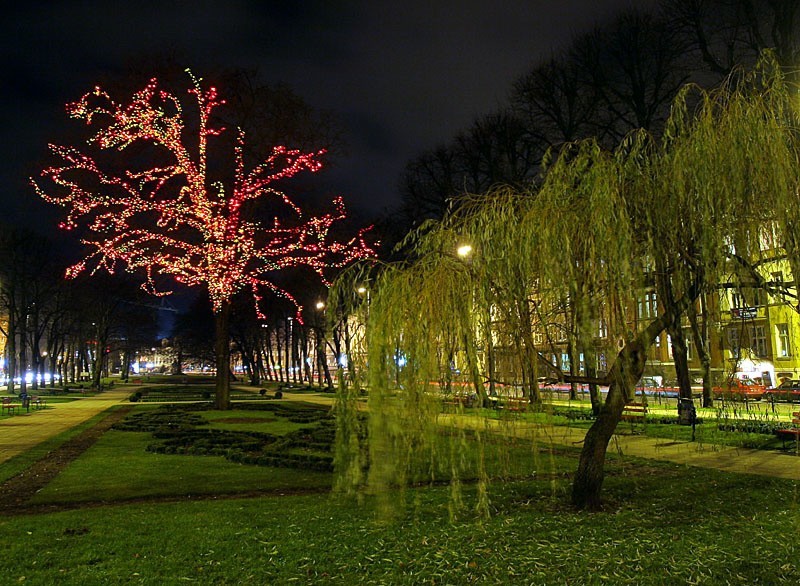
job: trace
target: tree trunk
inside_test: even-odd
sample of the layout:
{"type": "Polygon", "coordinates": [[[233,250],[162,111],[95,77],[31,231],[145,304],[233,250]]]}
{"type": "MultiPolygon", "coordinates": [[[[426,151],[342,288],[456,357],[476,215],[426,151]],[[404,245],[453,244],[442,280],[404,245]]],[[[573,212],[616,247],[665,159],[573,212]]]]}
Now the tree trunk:
{"type": "Polygon", "coordinates": [[[20,375],[20,379],[19,394],[27,394],[27,382],[26,378],[27,370],[27,355],[25,337],[25,332],[23,331],[20,336],[18,348],[18,368],[20,375]]]}
{"type": "Polygon", "coordinates": [[[288,318],[284,327],[284,336],[285,340],[284,353],[285,382],[289,383],[291,379],[292,354],[290,349],[291,347],[291,340],[292,318],[288,318]]]}
{"type": "Polygon", "coordinates": [[[707,300],[704,293],[702,299],[702,311],[701,316],[702,322],[698,323],[698,316],[694,305],[687,310],[692,334],[702,368],[703,381],[702,404],[703,407],[713,407],[713,402],[711,372],[711,361],[708,324],[709,316],[708,311],[707,300]]]}
{"type": "Polygon", "coordinates": [[[6,348],[6,362],[7,390],[8,394],[13,394],[15,390],[15,384],[14,379],[16,375],[16,368],[17,364],[16,357],[16,332],[17,328],[13,310],[9,310],[9,315],[8,332],[6,348]]]}
{"type": "Polygon", "coordinates": [[[216,386],[215,407],[219,410],[230,410],[230,303],[226,301],[222,303],[220,310],[215,315],[215,345],[216,367],[216,386]]]}
{"type": "Polygon", "coordinates": [[[691,379],[689,371],[687,352],[687,347],[685,337],[678,321],[677,325],[674,322],[668,330],[672,349],[673,359],[679,390],[679,397],[683,398],[692,399],[691,379]]]}
{"type": "Polygon", "coordinates": [[[104,352],[101,348],[99,342],[95,349],[95,359],[92,366],[91,381],[92,388],[98,391],[101,389],[101,381],[103,368],[104,352]]]}
{"type": "MultiPolygon", "coordinates": [[[[587,377],[593,379],[597,377],[596,359],[597,360],[595,351],[590,341],[583,346],[584,362],[584,370],[587,377]]],[[[602,405],[599,388],[596,383],[590,383],[589,388],[590,400],[592,411],[595,416],[599,416],[602,405]]]]}
{"type": "MultiPolygon", "coordinates": [[[[674,313],[667,326],[667,331],[669,335],[672,349],[672,354],[679,391],[680,398],[692,399],[691,379],[689,373],[686,342],[681,323],[682,313],[674,313]]],[[[664,307],[675,307],[675,294],[671,278],[668,274],[663,262],[657,260],[658,275],[656,279],[657,291],[664,307]]]]}
{"type": "Polygon", "coordinates": [[[604,479],[604,464],[609,442],[621,417],[625,404],[633,400],[636,384],[643,374],[646,361],[646,344],[640,336],[626,344],[620,351],[609,375],[611,382],[606,400],[602,407],[598,416],[586,435],[572,489],[572,502],[576,507],[596,510],[601,507],[601,490],[604,479]]]}
{"type": "Polygon", "coordinates": [[[616,360],[607,378],[610,384],[606,400],[595,422],[587,433],[573,484],[572,501],[577,508],[599,509],[601,503],[600,496],[604,475],[604,466],[608,443],[621,417],[625,404],[633,400],[635,393],[635,387],[644,372],[647,350],[657,335],[666,329],[667,325],[683,314],[699,295],[701,283],[695,281],[684,296],[654,320],[632,340],[628,341],[619,352],[616,360]]]}
{"type": "MultiPolygon", "coordinates": [[[[576,346],[574,337],[570,332],[568,340],[567,351],[569,359],[569,372],[571,376],[578,376],[578,365],[577,354],[575,350],[576,346]]],[[[570,382],[569,398],[572,402],[578,399],[578,385],[574,382],[570,382]]]]}
{"type": "Polygon", "coordinates": [[[303,326],[299,331],[298,342],[300,350],[300,362],[299,366],[302,370],[300,372],[305,374],[305,379],[308,385],[313,385],[313,373],[309,361],[309,329],[307,326],[303,326]]]}

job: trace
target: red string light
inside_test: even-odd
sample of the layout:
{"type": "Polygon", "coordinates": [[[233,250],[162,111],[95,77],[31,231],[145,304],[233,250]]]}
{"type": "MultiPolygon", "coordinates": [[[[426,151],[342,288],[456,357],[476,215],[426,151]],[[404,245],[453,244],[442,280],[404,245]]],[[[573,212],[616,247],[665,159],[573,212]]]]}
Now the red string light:
{"type": "Polygon", "coordinates": [[[210,181],[207,175],[208,139],[222,134],[225,129],[210,126],[211,113],[224,103],[213,86],[205,90],[195,77],[189,93],[196,101],[199,126],[195,145],[187,145],[183,106],[177,97],[159,88],[154,78],[125,105],[116,103],[99,86],[66,108],[70,115],[98,127],[87,141],[105,151],[123,152],[135,143],[157,147],[159,164],[142,170],[106,173],[94,158],[73,147],[49,145],[61,162],[42,171],[40,175],[53,183],[48,190],[31,180],[38,194],[47,201],[68,210],[61,227],[68,230],[84,225],[87,234],[81,241],[93,249],[87,257],[67,270],[70,279],[87,270],[144,272],[143,289],[158,296],[172,293],[160,288],[163,275],[189,286],[206,284],[216,312],[240,289],[251,288],[259,317],[264,318],[260,308],[261,292],[267,290],[293,301],[300,315],[301,308],[293,296],[272,282],[275,272],[291,267],[308,266],[328,285],[324,271],[375,254],[364,238],[366,229],[347,242],[334,241],[329,234],[332,224],[347,217],[342,198],[334,198],[332,213],[306,217],[299,206],[273,184],[304,171],[319,172],[324,150],[308,153],[277,145],[263,162],[246,171],[243,153],[246,138],[240,129],[233,154],[236,163],[232,186],[210,181]],[[242,216],[243,203],[260,198],[271,198],[293,217],[284,223],[276,215],[268,228],[242,216]]]}

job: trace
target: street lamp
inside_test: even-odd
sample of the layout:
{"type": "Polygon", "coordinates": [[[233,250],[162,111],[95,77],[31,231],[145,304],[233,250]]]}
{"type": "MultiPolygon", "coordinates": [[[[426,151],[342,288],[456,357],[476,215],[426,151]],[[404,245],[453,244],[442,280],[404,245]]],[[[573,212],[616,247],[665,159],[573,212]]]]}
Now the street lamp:
{"type": "Polygon", "coordinates": [[[316,304],[316,308],[319,310],[321,310],[325,308],[325,303],[321,301],[318,301],[316,304]]]}
{"type": "Polygon", "coordinates": [[[470,256],[472,252],[472,246],[468,244],[463,244],[465,245],[460,245],[457,249],[458,256],[462,258],[466,258],[470,256]]]}

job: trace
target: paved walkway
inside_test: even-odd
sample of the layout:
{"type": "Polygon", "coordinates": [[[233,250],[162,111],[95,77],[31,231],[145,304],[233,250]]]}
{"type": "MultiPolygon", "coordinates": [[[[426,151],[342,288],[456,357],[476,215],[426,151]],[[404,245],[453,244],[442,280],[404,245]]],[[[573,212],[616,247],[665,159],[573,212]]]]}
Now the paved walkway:
{"type": "MultiPolygon", "coordinates": [[[[50,438],[78,425],[111,407],[126,401],[131,392],[131,387],[106,391],[94,396],[81,397],[73,401],[60,403],[50,402],[43,409],[19,410],[18,414],[0,416],[0,464],[50,438]]],[[[44,399],[48,399],[47,395],[42,395],[44,399]]]]}
{"type": "MultiPolygon", "coordinates": [[[[770,451],[723,447],[695,442],[677,441],[622,433],[613,438],[608,452],[638,457],[668,461],[680,464],[744,473],[749,473],[800,480],[800,455],[770,451]]],[[[125,403],[131,392],[131,387],[104,392],[92,397],[83,397],[68,403],[53,403],[45,409],[17,415],[0,417],[0,464],[46,440],[83,422],[114,405],[125,403]]],[[[458,425],[488,429],[555,445],[579,447],[583,442],[585,429],[527,423],[523,419],[500,420],[481,420],[468,416],[443,415],[443,419],[457,419],[458,425]]],[[[331,405],[333,401],[333,394],[284,392],[284,399],[331,405]]]]}

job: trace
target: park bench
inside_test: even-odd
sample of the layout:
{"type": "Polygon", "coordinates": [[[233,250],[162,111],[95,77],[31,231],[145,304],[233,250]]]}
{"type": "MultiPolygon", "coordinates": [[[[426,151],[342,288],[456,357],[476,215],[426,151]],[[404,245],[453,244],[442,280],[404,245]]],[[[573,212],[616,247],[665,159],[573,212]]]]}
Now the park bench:
{"type": "Polygon", "coordinates": [[[30,404],[36,409],[40,409],[44,408],[46,404],[46,400],[37,395],[30,396],[30,404]]]}
{"type": "Polygon", "coordinates": [[[508,411],[517,412],[523,412],[527,411],[530,407],[530,402],[527,398],[521,397],[513,398],[509,397],[504,400],[504,406],[508,411]]]}
{"type": "Polygon", "coordinates": [[[443,397],[442,402],[442,406],[459,407],[472,407],[475,403],[476,399],[475,395],[468,393],[454,393],[454,394],[443,397]]]}
{"type": "Polygon", "coordinates": [[[800,412],[793,412],[792,415],[793,419],[792,420],[793,427],[789,427],[775,430],[775,434],[782,440],[784,449],[786,446],[786,440],[789,439],[796,441],[800,438],[800,412]]]}
{"type": "Polygon", "coordinates": [[[0,412],[5,411],[10,415],[17,412],[19,405],[14,403],[10,397],[4,397],[2,400],[2,407],[0,410],[0,412]]]}
{"type": "Polygon", "coordinates": [[[640,421],[644,420],[647,413],[647,407],[644,403],[636,402],[629,403],[624,406],[621,420],[628,421],[640,421]]]}

